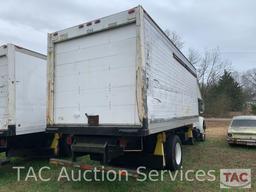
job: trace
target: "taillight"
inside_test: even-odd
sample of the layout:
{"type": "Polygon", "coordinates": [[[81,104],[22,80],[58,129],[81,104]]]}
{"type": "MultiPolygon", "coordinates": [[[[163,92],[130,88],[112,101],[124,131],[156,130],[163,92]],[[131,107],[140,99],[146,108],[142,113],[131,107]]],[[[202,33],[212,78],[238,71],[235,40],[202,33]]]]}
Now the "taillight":
{"type": "Polygon", "coordinates": [[[67,135],[66,142],[69,146],[70,145],[72,144],[72,136],[70,134],[68,137],[67,135]]]}
{"type": "Polygon", "coordinates": [[[127,145],[127,140],[123,138],[120,138],[119,141],[119,145],[122,147],[126,147],[127,145]]]}
{"type": "Polygon", "coordinates": [[[0,139],[0,146],[5,147],[7,145],[6,140],[7,139],[0,139]]]}

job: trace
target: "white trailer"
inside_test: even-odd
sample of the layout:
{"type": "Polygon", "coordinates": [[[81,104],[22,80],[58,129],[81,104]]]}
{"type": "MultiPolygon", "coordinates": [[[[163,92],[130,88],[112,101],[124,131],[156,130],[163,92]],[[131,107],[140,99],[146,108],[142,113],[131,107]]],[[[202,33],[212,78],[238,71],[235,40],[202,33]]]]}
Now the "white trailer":
{"type": "Polygon", "coordinates": [[[8,44],[0,47],[0,152],[20,149],[26,147],[36,147],[42,141],[38,138],[44,138],[44,136],[46,125],[46,110],[47,88],[47,82],[46,78],[47,74],[46,56],[12,44],[8,44]]]}
{"type": "Polygon", "coordinates": [[[192,139],[193,124],[198,121],[200,97],[196,72],[194,67],[152,19],[142,7],[138,7],[53,33],[48,35],[48,96],[47,131],[73,136],[72,150],[73,154],[82,152],[90,154],[92,158],[107,162],[111,161],[112,156],[117,157],[109,152],[117,150],[121,154],[131,151],[145,152],[146,148],[152,148],[148,151],[161,157],[164,166],[174,169],[180,168],[181,162],[181,151],[177,155],[175,163],[171,162],[173,150],[181,150],[180,141],[192,139]],[[161,148],[168,144],[172,146],[166,148],[165,153],[161,148]],[[101,158],[93,154],[102,154],[101,158]]]}

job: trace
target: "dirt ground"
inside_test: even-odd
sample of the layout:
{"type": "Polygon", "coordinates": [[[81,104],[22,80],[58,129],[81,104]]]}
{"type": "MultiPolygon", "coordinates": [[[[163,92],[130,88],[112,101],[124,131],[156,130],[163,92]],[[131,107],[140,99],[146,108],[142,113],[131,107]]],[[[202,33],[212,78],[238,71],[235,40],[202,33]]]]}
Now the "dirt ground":
{"type": "Polygon", "coordinates": [[[209,118],[211,119],[206,119],[206,127],[207,125],[206,133],[207,137],[212,138],[226,137],[227,132],[231,119],[225,119],[213,118],[209,118]]]}

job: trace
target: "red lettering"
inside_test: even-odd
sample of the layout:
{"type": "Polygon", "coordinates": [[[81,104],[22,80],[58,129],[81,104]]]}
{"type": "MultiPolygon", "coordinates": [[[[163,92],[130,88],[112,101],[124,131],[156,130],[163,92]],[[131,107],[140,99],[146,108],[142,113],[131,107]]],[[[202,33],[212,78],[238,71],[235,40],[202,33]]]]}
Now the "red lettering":
{"type": "Polygon", "coordinates": [[[229,175],[230,177],[231,173],[222,173],[225,175],[226,181],[227,183],[229,180],[229,175]]]}
{"type": "Polygon", "coordinates": [[[233,182],[235,179],[235,181],[239,182],[239,178],[237,174],[238,173],[233,173],[231,177],[230,182],[233,182]]]}
{"type": "Polygon", "coordinates": [[[239,177],[240,181],[245,182],[249,181],[248,180],[247,178],[248,174],[246,173],[241,173],[239,177]]]}

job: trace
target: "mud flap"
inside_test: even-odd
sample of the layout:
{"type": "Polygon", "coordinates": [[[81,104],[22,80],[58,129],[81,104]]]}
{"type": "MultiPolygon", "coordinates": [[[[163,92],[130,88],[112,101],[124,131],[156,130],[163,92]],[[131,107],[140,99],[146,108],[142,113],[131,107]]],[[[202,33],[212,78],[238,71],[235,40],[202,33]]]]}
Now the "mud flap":
{"type": "Polygon", "coordinates": [[[55,133],[55,134],[50,147],[54,152],[55,155],[57,156],[59,152],[59,147],[58,149],[59,145],[59,141],[60,137],[58,133],[55,133]]]}
{"type": "Polygon", "coordinates": [[[166,136],[165,132],[161,132],[163,133],[159,133],[157,136],[157,140],[154,152],[154,155],[159,157],[159,155],[162,159],[162,164],[164,168],[166,166],[165,155],[164,148],[164,144],[166,141],[166,136]]]}

